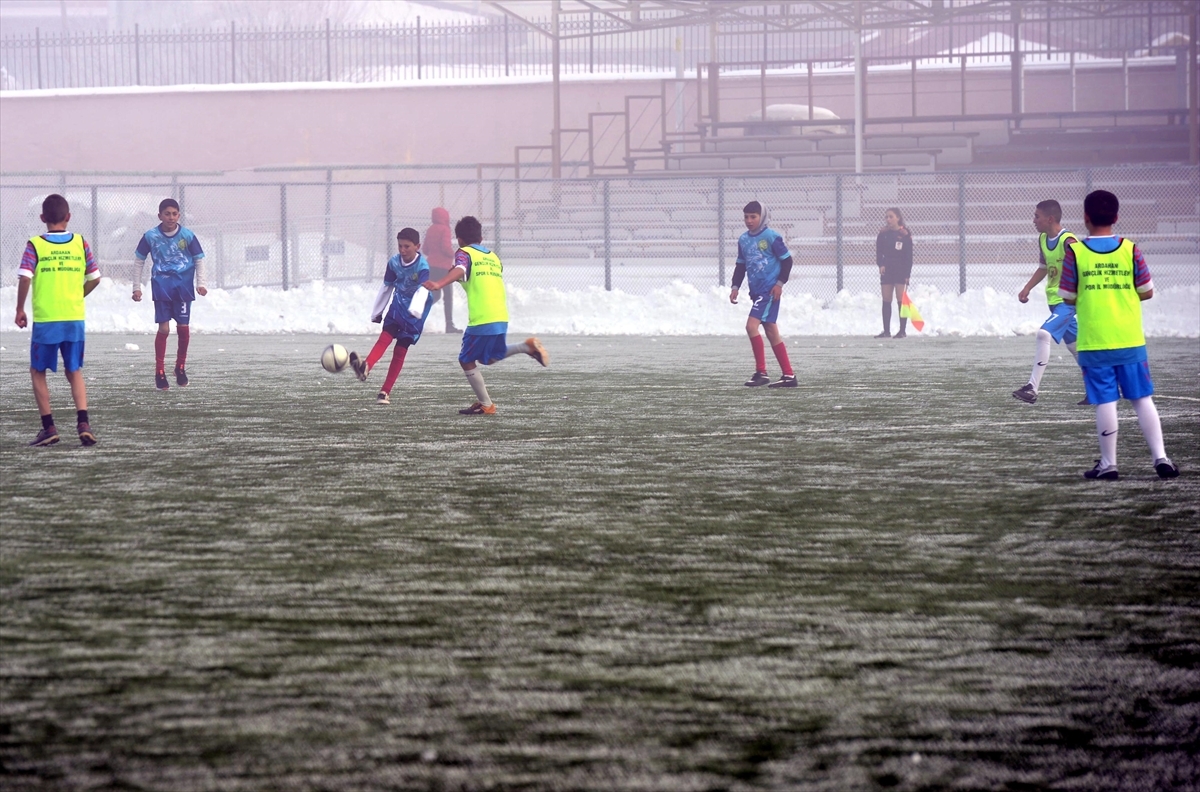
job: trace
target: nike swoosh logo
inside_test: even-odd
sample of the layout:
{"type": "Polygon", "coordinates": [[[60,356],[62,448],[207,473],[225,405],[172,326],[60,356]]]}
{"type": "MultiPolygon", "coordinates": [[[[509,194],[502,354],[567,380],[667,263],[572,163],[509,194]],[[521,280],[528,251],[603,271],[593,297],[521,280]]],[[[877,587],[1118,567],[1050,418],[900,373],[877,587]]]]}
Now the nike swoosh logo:
{"type": "Polygon", "coordinates": [[[1113,430],[1111,431],[1105,431],[1101,432],[1101,436],[1106,437],[1115,434],[1117,430],[1113,430]]]}
{"type": "Polygon", "coordinates": [[[1043,367],[1047,365],[1047,363],[1040,362],[1036,362],[1039,367],[1043,367]]]}

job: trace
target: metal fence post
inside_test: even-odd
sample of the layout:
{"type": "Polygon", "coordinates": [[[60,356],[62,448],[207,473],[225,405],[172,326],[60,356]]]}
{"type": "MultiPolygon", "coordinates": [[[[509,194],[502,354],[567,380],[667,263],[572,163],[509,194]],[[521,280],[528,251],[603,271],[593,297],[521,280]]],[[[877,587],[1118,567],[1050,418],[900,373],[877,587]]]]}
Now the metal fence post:
{"type": "Polygon", "coordinates": [[[393,215],[393,186],[390,182],[385,185],[385,204],[386,220],[385,224],[386,230],[386,243],[384,247],[385,254],[391,250],[395,237],[393,215]]]}
{"type": "Polygon", "coordinates": [[[329,253],[331,230],[332,184],[332,169],[327,169],[326,174],[324,225],[324,232],[322,250],[322,279],[327,281],[329,272],[329,253]]]}
{"type": "Polygon", "coordinates": [[[494,208],[493,251],[499,254],[501,234],[501,191],[500,180],[495,180],[493,194],[494,202],[494,208]]]}
{"type": "Polygon", "coordinates": [[[325,38],[326,60],[326,81],[331,81],[332,77],[331,52],[331,26],[330,19],[327,17],[325,21],[325,38]]]}
{"type": "Polygon", "coordinates": [[[717,182],[717,229],[718,237],[717,241],[718,257],[718,286],[726,286],[725,235],[724,217],[725,213],[725,177],[718,177],[717,182]]]}
{"type": "Polygon", "coordinates": [[[419,15],[416,18],[415,34],[416,40],[417,74],[417,78],[421,80],[422,74],[422,63],[421,40],[421,19],[419,15]]]}
{"type": "Polygon", "coordinates": [[[37,72],[37,84],[39,89],[43,89],[42,64],[41,49],[40,28],[35,28],[35,42],[36,50],[37,72]]]}
{"type": "Polygon", "coordinates": [[[230,26],[230,83],[237,83],[236,62],[236,30],[235,23],[231,21],[230,26]]]}
{"type": "Polygon", "coordinates": [[[611,218],[610,195],[610,182],[606,179],[603,184],[603,237],[605,280],[605,291],[612,291],[611,274],[611,218]]]}
{"type": "Polygon", "coordinates": [[[289,286],[289,271],[287,209],[287,184],[280,184],[280,229],[281,249],[282,289],[287,292],[289,286]]]}
{"type": "Polygon", "coordinates": [[[510,72],[509,38],[509,19],[506,14],[504,17],[504,29],[503,33],[504,45],[504,56],[505,76],[509,76],[510,72]]]}
{"type": "Polygon", "coordinates": [[[135,70],[135,85],[140,85],[140,32],[139,25],[135,23],[134,38],[135,70]]]}
{"type": "Polygon", "coordinates": [[[958,201],[959,249],[959,286],[960,294],[964,293],[967,289],[966,258],[966,225],[965,210],[966,204],[965,173],[960,173],[958,179],[958,201]]]}
{"type": "Polygon", "coordinates": [[[90,243],[95,257],[99,260],[100,256],[98,248],[98,189],[94,184],[90,189],[91,208],[90,229],[90,243]]]}
{"type": "Polygon", "coordinates": [[[835,177],[835,206],[836,228],[836,286],[839,293],[844,289],[844,254],[843,231],[843,176],[840,174],[835,177]]]}

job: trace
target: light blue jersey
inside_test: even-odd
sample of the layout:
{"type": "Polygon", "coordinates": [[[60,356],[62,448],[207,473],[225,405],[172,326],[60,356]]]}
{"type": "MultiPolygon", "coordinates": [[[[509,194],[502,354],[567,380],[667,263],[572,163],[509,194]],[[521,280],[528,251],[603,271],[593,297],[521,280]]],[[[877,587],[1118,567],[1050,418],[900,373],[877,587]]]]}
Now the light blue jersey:
{"type": "Polygon", "coordinates": [[[152,297],[154,301],[178,301],[189,302],[195,299],[195,272],[196,262],[204,257],[204,252],[194,233],[181,225],[172,236],[165,234],[159,225],[145,233],[139,242],[135,255],[138,262],[144,262],[149,255],[153,262],[151,274],[152,297]]]}
{"type": "Polygon", "coordinates": [[[399,254],[392,256],[387,265],[387,269],[384,275],[384,287],[393,289],[390,304],[383,321],[384,329],[390,331],[394,329],[400,332],[391,334],[419,337],[433,302],[433,294],[420,285],[430,279],[430,268],[424,255],[418,253],[416,259],[408,264],[404,263],[399,254]],[[425,304],[421,317],[414,317],[409,310],[416,295],[424,295],[425,304]]]}
{"type": "Polygon", "coordinates": [[[748,231],[739,237],[737,264],[745,266],[751,297],[764,294],[772,289],[780,277],[782,260],[789,259],[791,255],[781,235],[763,224],[755,234],[748,231]]]}

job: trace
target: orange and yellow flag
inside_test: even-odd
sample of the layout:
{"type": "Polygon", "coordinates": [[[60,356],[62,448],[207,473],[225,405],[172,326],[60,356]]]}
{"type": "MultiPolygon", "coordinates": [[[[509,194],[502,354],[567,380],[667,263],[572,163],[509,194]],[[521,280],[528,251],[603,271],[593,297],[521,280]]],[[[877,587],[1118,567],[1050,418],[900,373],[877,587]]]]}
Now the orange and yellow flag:
{"type": "Polygon", "coordinates": [[[900,316],[909,320],[916,331],[922,331],[925,324],[923,318],[917,308],[912,302],[906,291],[903,296],[900,311],[900,316]]]}

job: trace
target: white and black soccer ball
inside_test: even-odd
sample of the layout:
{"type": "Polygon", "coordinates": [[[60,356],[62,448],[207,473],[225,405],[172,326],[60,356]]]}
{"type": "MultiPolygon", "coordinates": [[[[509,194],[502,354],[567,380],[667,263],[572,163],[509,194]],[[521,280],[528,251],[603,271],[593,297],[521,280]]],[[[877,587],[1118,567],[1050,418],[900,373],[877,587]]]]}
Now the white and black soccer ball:
{"type": "Polygon", "coordinates": [[[349,356],[345,347],[339,344],[331,344],[324,349],[321,356],[321,364],[324,369],[331,373],[338,373],[345,369],[349,361],[349,356]]]}

